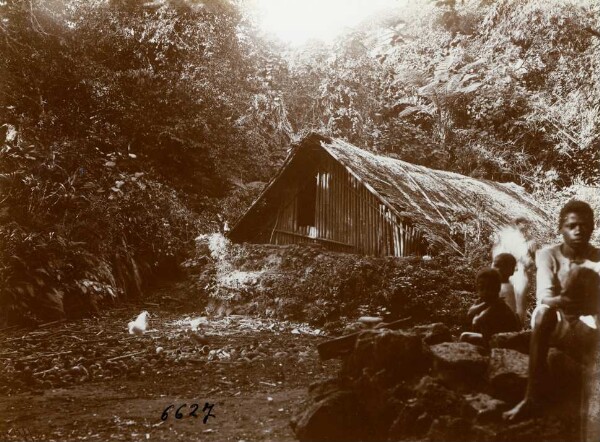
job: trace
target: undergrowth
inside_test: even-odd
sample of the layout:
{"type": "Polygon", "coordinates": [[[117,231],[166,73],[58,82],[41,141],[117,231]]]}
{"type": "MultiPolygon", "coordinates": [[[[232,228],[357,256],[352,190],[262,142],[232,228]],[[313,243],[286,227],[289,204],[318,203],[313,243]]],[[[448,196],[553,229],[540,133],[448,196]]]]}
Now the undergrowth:
{"type": "Polygon", "coordinates": [[[431,259],[413,258],[380,258],[332,252],[317,246],[280,246],[230,243],[219,234],[200,238],[196,257],[209,263],[195,276],[199,291],[208,295],[208,313],[230,313],[263,315],[284,319],[307,322],[320,327],[336,322],[355,319],[361,315],[382,315],[388,320],[409,316],[417,321],[442,322],[454,327],[464,327],[467,309],[475,300],[473,281],[478,267],[484,264],[453,256],[441,255],[431,259]]]}
{"type": "Polygon", "coordinates": [[[73,140],[60,144],[26,143],[24,137],[5,143],[0,150],[0,190],[3,197],[0,215],[0,324],[30,323],[96,313],[103,305],[140,297],[144,285],[157,275],[166,276],[177,272],[178,265],[193,249],[193,239],[206,221],[189,210],[175,191],[152,177],[143,161],[136,156],[114,151],[105,152],[81,144],[76,151],[73,140]]]}

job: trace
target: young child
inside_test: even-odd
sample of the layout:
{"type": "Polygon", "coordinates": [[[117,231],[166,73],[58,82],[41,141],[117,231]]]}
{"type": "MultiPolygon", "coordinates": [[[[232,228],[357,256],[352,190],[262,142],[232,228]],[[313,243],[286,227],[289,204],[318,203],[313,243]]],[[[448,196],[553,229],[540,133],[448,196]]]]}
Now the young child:
{"type": "Polygon", "coordinates": [[[534,268],[534,251],[538,248],[532,235],[533,227],[530,221],[524,218],[518,217],[509,225],[500,230],[497,234],[497,239],[492,250],[493,257],[503,253],[508,253],[515,257],[517,264],[514,274],[509,278],[515,292],[516,314],[524,324],[526,320],[527,298],[529,286],[529,269],[534,268]]]}
{"type": "Polygon", "coordinates": [[[468,310],[468,317],[471,321],[474,332],[466,332],[461,334],[460,341],[467,342],[477,345],[486,345],[493,334],[504,332],[517,331],[521,329],[520,322],[516,315],[504,301],[499,297],[501,286],[501,276],[497,269],[491,268],[483,268],[478,273],[476,277],[476,289],[481,301],[473,306],[468,310]]]}
{"type": "Polygon", "coordinates": [[[514,273],[516,268],[517,262],[515,257],[509,253],[501,253],[494,258],[493,264],[493,268],[497,269],[501,277],[501,282],[500,297],[511,309],[517,315],[517,306],[514,288],[509,279],[514,273]]]}

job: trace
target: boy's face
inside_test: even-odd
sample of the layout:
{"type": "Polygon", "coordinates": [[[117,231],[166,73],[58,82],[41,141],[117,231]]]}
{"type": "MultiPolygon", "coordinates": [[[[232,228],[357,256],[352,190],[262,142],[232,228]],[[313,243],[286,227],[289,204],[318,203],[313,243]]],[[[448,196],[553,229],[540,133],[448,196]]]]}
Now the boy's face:
{"type": "Polygon", "coordinates": [[[477,293],[482,301],[487,302],[492,301],[498,297],[499,293],[498,289],[494,283],[487,278],[483,277],[479,277],[476,281],[476,287],[477,293]]]}
{"type": "Polygon", "coordinates": [[[562,234],[565,244],[572,248],[572,249],[579,250],[587,246],[591,237],[593,229],[593,223],[589,220],[577,213],[568,213],[564,218],[561,226],[560,233],[562,234]]]}
{"type": "Polygon", "coordinates": [[[502,277],[502,281],[505,282],[507,281],[509,277],[513,275],[515,270],[515,266],[510,264],[504,263],[498,263],[494,261],[493,267],[497,269],[502,277]]]}

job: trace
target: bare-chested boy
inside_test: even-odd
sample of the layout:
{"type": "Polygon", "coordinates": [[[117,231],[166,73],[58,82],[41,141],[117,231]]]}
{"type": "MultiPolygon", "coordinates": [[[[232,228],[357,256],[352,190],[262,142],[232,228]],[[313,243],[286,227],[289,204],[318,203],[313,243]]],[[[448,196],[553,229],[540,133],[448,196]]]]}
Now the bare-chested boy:
{"type": "Polygon", "coordinates": [[[563,237],[563,244],[545,248],[539,251],[536,256],[537,274],[537,285],[536,294],[538,305],[532,315],[532,333],[530,347],[529,372],[528,384],[525,397],[517,406],[504,414],[505,419],[512,420],[526,417],[539,409],[540,405],[541,390],[548,371],[547,358],[550,346],[556,346],[573,356],[583,361],[592,359],[598,345],[598,298],[600,294],[600,279],[590,280],[590,273],[576,270],[579,266],[593,270],[596,274],[600,272],[600,251],[589,243],[594,226],[594,218],[593,211],[587,203],[579,201],[570,201],[561,210],[559,217],[559,230],[563,237]],[[588,293],[573,293],[582,289],[588,293]]]}
{"type": "Polygon", "coordinates": [[[487,345],[491,336],[497,333],[520,330],[520,322],[516,315],[500,296],[501,282],[502,277],[499,271],[493,268],[484,268],[479,271],[476,277],[476,289],[480,299],[481,300],[470,308],[467,315],[472,324],[474,332],[466,332],[461,334],[460,341],[467,342],[477,345],[487,345]]]}

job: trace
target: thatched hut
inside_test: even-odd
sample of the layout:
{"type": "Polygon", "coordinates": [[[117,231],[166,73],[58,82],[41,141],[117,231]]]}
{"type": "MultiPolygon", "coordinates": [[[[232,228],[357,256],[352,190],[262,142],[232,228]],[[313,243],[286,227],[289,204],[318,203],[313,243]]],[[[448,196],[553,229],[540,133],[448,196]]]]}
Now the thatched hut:
{"type": "Polygon", "coordinates": [[[295,145],[282,167],[247,211],[228,233],[232,241],[276,244],[319,243],[330,249],[379,256],[423,255],[436,243],[458,249],[455,225],[463,215],[474,217],[483,225],[496,230],[516,217],[528,218],[534,225],[548,226],[548,216],[534,202],[522,188],[512,183],[501,183],[477,179],[446,171],[435,170],[365,151],[344,141],[311,134],[295,145]]]}

